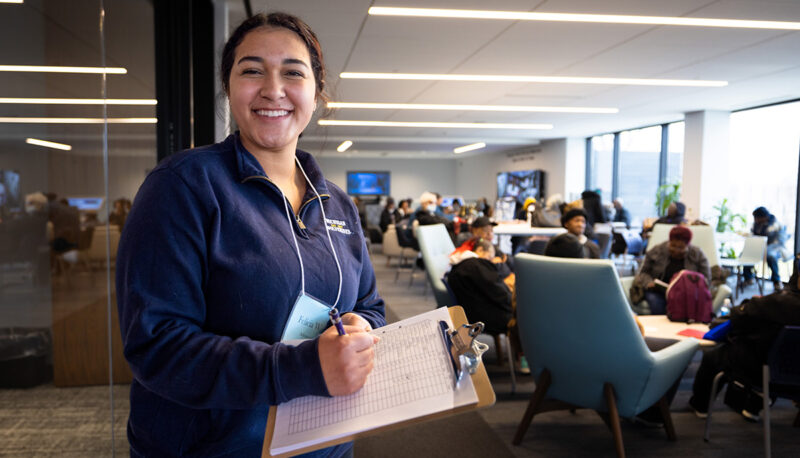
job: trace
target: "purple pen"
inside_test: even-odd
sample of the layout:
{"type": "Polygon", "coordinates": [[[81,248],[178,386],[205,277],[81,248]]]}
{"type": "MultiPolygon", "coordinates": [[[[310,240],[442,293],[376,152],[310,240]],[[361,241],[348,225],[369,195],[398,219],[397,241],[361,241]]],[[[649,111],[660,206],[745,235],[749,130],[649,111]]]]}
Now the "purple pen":
{"type": "Polygon", "coordinates": [[[331,323],[335,326],[340,336],[346,335],[339,313],[337,308],[333,307],[329,312],[330,319],[331,323]]]}

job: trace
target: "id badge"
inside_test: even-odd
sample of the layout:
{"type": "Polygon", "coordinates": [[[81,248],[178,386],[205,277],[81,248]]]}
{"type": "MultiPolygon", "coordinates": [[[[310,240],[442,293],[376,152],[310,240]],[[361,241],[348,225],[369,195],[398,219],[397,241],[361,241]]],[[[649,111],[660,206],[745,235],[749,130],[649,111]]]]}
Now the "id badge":
{"type": "Polygon", "coordinates": [[[296,301],[284,329],[281,341],[304,339],[313,339],[317,337],[325,330],[329,323],[329,312],[332,308],[307,294],[301,294],[296,301]]]}

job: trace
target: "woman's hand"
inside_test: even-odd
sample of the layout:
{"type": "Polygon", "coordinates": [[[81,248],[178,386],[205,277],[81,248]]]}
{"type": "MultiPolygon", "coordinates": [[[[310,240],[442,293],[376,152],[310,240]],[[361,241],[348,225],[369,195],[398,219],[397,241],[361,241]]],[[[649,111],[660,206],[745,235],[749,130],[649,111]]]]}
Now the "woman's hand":
{"type": "Polygon", "coordinates": [[[343,325],[357,326],[361,328],[366,332],[368,332],[372,330],[371,324],[365,319],[356,313],[347,313],[341,316],[343,325]]]}
{"type": "MultiPolygon", "coordinates": [[[[345,331],[348,335],[340,336],[335,327],[331,326],[319,336],[318,351],[324,379],[329,392],[333,396],[347,395],[355,392],[363,386],[374,365],[374,346],[380,338],[371,335],[364,331],[364,327],[357,325],[344,325],[345,331]]],[[[347,317],[355,314],[348,314],[341,318],[344,323],[347,317]]],[[[349,317],[348,322],[354,319],[349,317]]],[[[362,317],[357,317],[364,321],[362,317]]]]}

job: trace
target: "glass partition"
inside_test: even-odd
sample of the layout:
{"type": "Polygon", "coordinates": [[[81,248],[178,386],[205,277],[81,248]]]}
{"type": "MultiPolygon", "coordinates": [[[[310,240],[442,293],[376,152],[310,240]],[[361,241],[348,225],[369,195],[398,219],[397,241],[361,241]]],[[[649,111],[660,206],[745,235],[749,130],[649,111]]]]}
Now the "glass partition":
{"type": "Polygon", "coordinates": [[[122,355],[113,282],[116,247],[124,222],[125,202],[132,200],[147,171],[155,165],[155,100],[152,5],[147,0],[64,1],[28,0],[20,4],[0,4],[0,65],[23,66],[0,72],[0,255],[0,410],[15,422],[0,422],[0,456],[110,456],[116,452],[127,457],[127,394],[131,373],[122,355]]]}
{"type": "Polygon", "coordinates": [[[608,134],[600,136],[591,137],[590,174],[590,189],[601,191],[602,202],[610,202],[612,198],[613,172],[614,140],[614,134],[608,134]]]}
{"type": "Polygon", "coordinates": [[[652,216],[656,216],[655,202],[659,179],[659,163],[660,159],[662,126],[655,126],[647,128],[620,132],[619,149],[619,196],[623,198],[626,206],[631,213],[632,219],[639,220],[652,216]]]}

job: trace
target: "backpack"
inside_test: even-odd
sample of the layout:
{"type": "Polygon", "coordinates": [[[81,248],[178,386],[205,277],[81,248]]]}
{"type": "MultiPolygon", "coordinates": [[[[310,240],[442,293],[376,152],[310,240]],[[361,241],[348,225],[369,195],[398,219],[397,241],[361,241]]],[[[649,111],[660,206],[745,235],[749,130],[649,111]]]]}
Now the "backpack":
{"type": "Polygon", "coordinates": [[[704,276],[700,273],[684,269],[674,275],[668,286],[666,293],[667,304],[666,309],[667,316],[672,321],[709,323],[712,318],[712,298],[704,276]]]}

